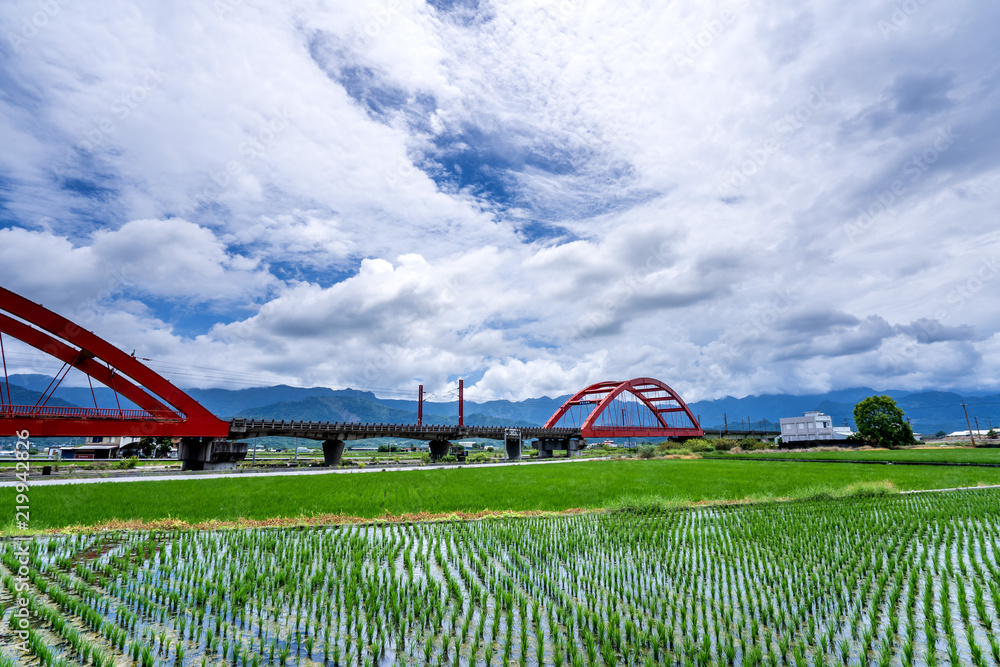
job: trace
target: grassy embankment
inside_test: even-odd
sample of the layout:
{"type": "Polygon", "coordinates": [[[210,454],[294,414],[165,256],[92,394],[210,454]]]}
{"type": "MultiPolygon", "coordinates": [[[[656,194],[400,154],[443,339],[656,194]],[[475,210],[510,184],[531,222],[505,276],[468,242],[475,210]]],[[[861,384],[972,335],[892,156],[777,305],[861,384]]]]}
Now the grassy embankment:
{"type": "Polygon", "coordinates": [[[914,449],[882,450],[802,451],[748,451],[736,454],[725,452],[703,453],[703,457],[736,459],[741,458],[755,458],[801,460],[832,460],[943,463],[1000,464],[1000,448],[943,447],[914,449]]]}
{"type": "MultiPolygon", "coordinates": [[[[762,461],[639,460],[492,468],[461,468],[425,471],[135,482],[31,487],[30,493],[30,528],[34,530],[100,525],[115,522],[174,519],[191,524],[304,517],[333,522],[336,516],[372,518],[387,515],[470,513],[489,511],[559,511],[576,508],[604,508],[629,503],[676,503],[803,498],[825,493],[838,493],[853,485],[885,482],[900,490],[1000,484],[1000,468],[958,468],[788,464],[778,467],[762,461]]],[[[15,488],[0,488],[0,506],[15,507],[15,488]]],[[[3,530],[10,533],[13,523],[8,520],[3,530]]]]}

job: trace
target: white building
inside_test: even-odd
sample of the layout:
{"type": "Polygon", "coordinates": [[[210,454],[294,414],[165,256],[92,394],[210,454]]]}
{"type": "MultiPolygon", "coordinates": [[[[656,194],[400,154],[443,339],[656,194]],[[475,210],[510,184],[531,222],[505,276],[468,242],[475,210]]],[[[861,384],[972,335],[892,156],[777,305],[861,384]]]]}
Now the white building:
{"type": "Polygon", "coordinates": [[[819,411],[804,412],[802,417],[780,418],[781,437],[783,443],[814,440],[844,440],[852,433],[849,428],[833,426],[831,417],[819,411]]]}

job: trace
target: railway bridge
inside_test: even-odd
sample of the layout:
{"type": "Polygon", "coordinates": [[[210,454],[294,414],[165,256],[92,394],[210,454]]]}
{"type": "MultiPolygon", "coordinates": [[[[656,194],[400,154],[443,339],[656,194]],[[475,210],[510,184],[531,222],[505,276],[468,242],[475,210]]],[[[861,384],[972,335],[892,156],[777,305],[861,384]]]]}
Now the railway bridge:
{"type": "Polygon", "coordinates": [[[458,425],[424,425],[420,416],[416,424],[373,424],[330,422],[283,421],[260,419],[220,419],[175,385],[112,344],[41,305],[0,287],[0,355],[4,376],[0,386],[0,437],[26,432],[33,437],[74,436],[179,437],[179,455],[185,470],[233,466],[247,455],[248,439],[265,436],[286,436],[321,441],[327,465],[339,465],[346,442],[365,438],[393,437],[427,441],[433,457],[443,456],[451,441],[470,437],[503,440],[509,458],[519,458],[523,441],[532,440],[541,458],[551,457],[554,451],[565,450],[572,457],[585,447],[587,438],[685,438],[705,435],[697,420],[680,396],[665,383],[649,377],[593,383],[568,399],[542,427],[465,426],[460,397],[458,425]],[[33,406],[13,403],[2,340],[5,335],[27,344],[61,361],[63,365],[33,406]],[[71,369],[82,371],[91,383],[96,380],[136,407],[110,409],[94,407],[66,407],[47,404],[71,369]]]}

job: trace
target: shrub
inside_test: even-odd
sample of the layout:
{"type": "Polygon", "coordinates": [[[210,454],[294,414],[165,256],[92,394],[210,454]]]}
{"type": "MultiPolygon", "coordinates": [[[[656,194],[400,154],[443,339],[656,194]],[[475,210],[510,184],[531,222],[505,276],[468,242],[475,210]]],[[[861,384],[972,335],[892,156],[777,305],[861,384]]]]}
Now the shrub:
{"type": "Polygon", "coordinates": [[[115,468],[120,469],[132,469],[136,468],[138,460],[138,456],[133,456],[128,458],[120,460],[115,464],[115,468]]]}
{"type": "Polygon", "coordinates": [[[425,464],[429,462],[430,462],[430,454],[426,452],[425,452],[420,455],[420,461],[425,464]]]}
{"type": "Polygon", "coordinates": [[[532,458],[537,457],[538,453],[537,449],[524,449],[522,452],[522,458],[528,457],[532,458]]]}
{"type": "Polygon", "coordinates": [[[683,443],[684,448],[696,453],[705,452],[710,452],[715,450],[714,444],[707,440],[698,438],[696,439],[689,440],[683,443]]]}
{"type": "Polygon", "coordinates": [[[719,438],[711,442],[713,444],[715,451],[730,451],[739,444],[736,440],[728,438],[719,438]]]}
{"type": "Polygon", "coordinates": [[[452,454],[447,454],[439,459],[439,462],[444,463],[453,463],[458,461],[457,457],[452,454]]]}
{"type": "Polygon", "coordinates": [[[638,458],[643,459],[649,459],[653,458],[656,452],[656,448],[652,445],[641,445],[638,447],[637,454],[638,458]]]}

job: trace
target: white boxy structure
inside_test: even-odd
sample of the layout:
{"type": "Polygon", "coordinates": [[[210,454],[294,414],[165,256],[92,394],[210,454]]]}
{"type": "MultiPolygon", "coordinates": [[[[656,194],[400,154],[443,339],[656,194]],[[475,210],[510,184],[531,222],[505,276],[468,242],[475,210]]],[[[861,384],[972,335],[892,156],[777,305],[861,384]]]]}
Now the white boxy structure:
{"type": "Polygon", "coordinates": [[[845,440],[851,433],[850,428],[837,427],[833,426],[831,417],[819,411],[807,411],[800,417],[780,418],[781,437],[783,443],[816,440],[845,440]]]}

